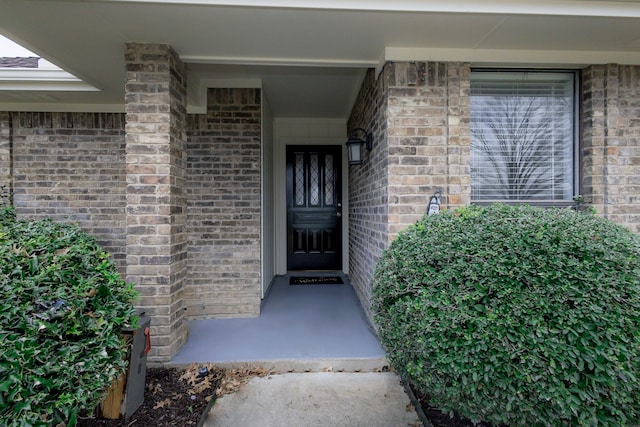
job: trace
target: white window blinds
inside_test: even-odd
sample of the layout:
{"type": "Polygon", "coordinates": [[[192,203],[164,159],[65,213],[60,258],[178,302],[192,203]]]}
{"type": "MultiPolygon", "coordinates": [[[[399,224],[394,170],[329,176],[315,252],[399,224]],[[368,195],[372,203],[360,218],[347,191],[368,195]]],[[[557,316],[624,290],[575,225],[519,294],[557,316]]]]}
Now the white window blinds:
{"type": "Polygon", "coordinates": [[[574,73],[477,71],[471,73],[471,184],[473,201],[534,201],[550,203],[572,199],[574,195],[575,97],[575,78],[574,73]]]}

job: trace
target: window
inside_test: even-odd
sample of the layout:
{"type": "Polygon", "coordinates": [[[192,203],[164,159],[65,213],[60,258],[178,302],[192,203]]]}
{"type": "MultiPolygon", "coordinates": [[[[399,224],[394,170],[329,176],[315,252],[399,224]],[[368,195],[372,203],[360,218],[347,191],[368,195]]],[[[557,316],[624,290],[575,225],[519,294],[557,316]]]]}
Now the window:
{"type": "Polygon", "coordinates": [[[540,72],[472,71],[471,76],[471,102],[470,106],[471,128],[471,180],[472,202],[531,202],[545,204],[556,204],[573,199],[576,182],[576,74],[572,72],[540,72]]]}

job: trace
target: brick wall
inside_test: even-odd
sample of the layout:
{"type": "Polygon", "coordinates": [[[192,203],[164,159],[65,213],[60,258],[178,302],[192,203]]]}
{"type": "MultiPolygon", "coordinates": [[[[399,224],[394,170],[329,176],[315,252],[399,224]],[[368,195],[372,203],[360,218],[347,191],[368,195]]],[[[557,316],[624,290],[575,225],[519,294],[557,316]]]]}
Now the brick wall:
{"type": "Polygon", "coordinates": [[[189,255],[188,261],[189,275],[185,299],[190,318],[215,317],[235,317],[258,316],[260,307],[261,294],[261,106],[260,89],[210,89],[208,93],[208,114],[188,116],[188,197],[189,255]]]}
{"type": "Polygon", "coordinates": [[[388,186],[389,150],[387,134],[387,99],[385,79],[376,77],[374,70],[369,70],[365,78],[347,126],[348,133],[354,128],[360,127],[373,133],[373,147],[371,152],[363,151],[363,164],[349,166],[349,249],[349,272],[350,280],[360,299],[367,315],[371,319],[370,301],[371,297],[370,280],[372,276],[376,261],[388,244],[388,186]]]}
{"type": "Polygon", "coordinates": [[[591,201],[601,215],[607,207],[604,202],[605,192],[605,167],[604,163],[605,139],[605,115],[604,66],[592,66],[582,70],[582,86],[581,91],[582,113],[582,139],[581,143],[582,167],[581,193],[591,201]]]}
{"type": "Polygon", "coordinates": [[[49,113],[0,113],[0,184],[11,184],[13,168],[18,215],[25,217],[51,217],[59,221],[74,221],[91,234],[113,255],[124,277],[135,284],[142,297],[137,307],[153,317],[153,360],[165,360],[175,353],[186,337],[183,321],[185,313],[184,290],[189,282],[189,311],[195,317],[233,317],[258,315],[261,299],[260,248],[261,122],[260,94],[257,89],[211,90],[208,115],[189,117],[189,216],[190,226],[187,235],[186,116],[179,60],[162,45],[131,45],[128,54],[127,114],[49,113]],[[128,135],[125,142],[125,116],[128,135]]]}
{"type": "Polygon", "coordinates": [[[127,281],[133,282],[140,293],[138,307],[152,317],[153,346],[149,356],[151,360],[169,360],[186,340],[186,326],[184,320],[183,290],[187,271],[186,204],[185,183],[186,157],[185,153],[186,93],[186,69],[175,51],[168,45],[131,43],[126,45],[126,80],[125,89],[126,103],[127,237],[127,281]]]}
{"type": "Polygon", "coordinates": [[[470,203],[470,142],[469,119],[470,71],[469,64],[428,62],[388,64],[385,71],[388,88],[389,168],[389,240],[394,239],[399,231],[414,223],[424,215],[430,198],[436,191],[440,191],[443,210],[470,203]]]}
{"type": "Polygon", "coordinates": [[[12,187],[12,139],[11,116],[9,112],[0,112],[0,196],[3,191],[11,191],[12,187]]]}
{"type": "Polygon", "coordinates": [[[592,201],[598,212],[604,216],[635,231],[640,233],[640,66],[596,65],[588,67],[582,71],[583,141],[582,149],[583,161],[583,191],[586,199],[592,201]]]}
{"type": "MultiPolygon", "coordinates": [[[[186,338],[183,322],[185,307],[192,318],[256,316],[260,305],[260,254],[261,122],[260,91],[255,89],[212,89],[209,93],[208,114],[186,116],[184,68],[174,51],[165,45],[127,45],[127,138],[125,142],[125,114],[54,113],[0,113],[0,185],[13,183],[17,211],[20,216],[46,217],[77,222],[110,250],[127,279],[135,282],[142,294],[141,307],[154,316],[154,360],[168,359],[186,338]]],[[[373,132],[374,150],[365,153],[363,165],[349,167],[349,246],[350,278],[369,316],[370,282],[377,259],[397,233],[423,215],[430,197],[436,189],[442,192],[443,209],[469,203],[469,66],[465,63],[388,63],[378,77],[372,69],[366,76],[347,128],[362,127],[373,132]]],[[[640,66],[594,65],[582,71],[582,191],[603,215],[640,233],[640,66]]]]}
{"type": "Polygon", "coordinates": [[[414,223],[423,216],[430,198],[436,190],[441,192],[442,208],[452,208],[470,203],[470,141],[469,120],[470,68],[468,64],[423,62],[419,63],[387,63],[378,79],[371,71],[365,80],[349,122],[349,129],[359,126],[374,131],[374,147],[372,153],[366,155],[363,165],[350,167],[350,277],[369,315],[370,295],[370,283],[377,260],[382,252],[401,230],[414,223]]]}
{"type": "MultiPolygon", "coordinates": [[[[358,126],[370,129],[384,128],[381,142],[377,135],[373,153],[367,155],[363,165],[350,167],[350,221],[350,259],[352,280],[366,308],[369,303],[369,284],[373,269],[381,251],[398,233],[423,215],[430,197],[436,189],[442,192],[443,209],[452,208],[470,203],[470,135],[469,124],[470,68],[467,63],[387,63],[379,78],[369,75],[365,81],[349,122],[349,129],[358,126]],[[377,213],[387,217],[388,223],[385,242],[379,241],[377,213]],[[376,150],[382,151],[389,156],[386,161],[376,158],[376,150]],[[371,223],[371,232],[362,225],[371,223]],[[380,126],[381,119],[387,125],[380,126]]],[[[594,205],[600,214],[635,231],[640,231],[640,66],[594,65],[582,71],[582,192],[594,205]]]]}
{"type": "Polygon", "coordinates": [[[0,139],[0,157],[2,164],[0,172],[8,168],[5,159],[13,157],[13,188],[16,211],[19,216],[42,219],[47,218],[78,223],[81,228],[95,236],[100,244],[111,253],[121,272],[124,272],[126,220],[125,209],[126,204],[124,154],[124,115],[105,113],[11,113],[12,133],[12,144],[8,143],[5,135],[9,134],[4,127],[0,139]],[[8,154],[8,148],[13,145],[12,156],[8,154]]]}
{"type": "Polygon", "coordinates": [[[470,163],[470,151],[471,136],[470,127],[470,66],[466,63],[449,63],[446,65],[447,79],[447,182],[444,194],[445,207],[451,209],[470,204],[471,199],[470,163]]]}

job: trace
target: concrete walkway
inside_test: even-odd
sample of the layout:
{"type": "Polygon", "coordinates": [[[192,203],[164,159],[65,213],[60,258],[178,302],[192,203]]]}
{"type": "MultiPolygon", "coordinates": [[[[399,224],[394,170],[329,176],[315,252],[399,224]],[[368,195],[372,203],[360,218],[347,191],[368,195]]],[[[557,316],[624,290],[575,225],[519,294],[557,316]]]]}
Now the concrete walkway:
{"type": "Polygon", "coordinates": [[[214,405],[206,420],[205,427],[334,427],[395,427],[422,426],[397,375],[386,371],[388,366],[385,353],[362,308],[354,290],[346,277],[342,276],[345,284],[327,285],[289,285],[289,275],[277,278],[262,306],[260,317],[254,318],[198,320],[189,323],[189,340],[170,363],[177,365],[212,362],[222,367],[256,365],[275,372],[271,376],[252,379],[235,393],[221,397],[214,405]]]}
{"type": "Polygon", "coordinates": [[[423,425],[412,406],[397,376],[392,372],[376,373],[292,373],[253,379],[236,393],[223,396],[215,403],[204,424],[205,427],[281,427],[285,426],[302,427],[419,427],[423,425]]]}

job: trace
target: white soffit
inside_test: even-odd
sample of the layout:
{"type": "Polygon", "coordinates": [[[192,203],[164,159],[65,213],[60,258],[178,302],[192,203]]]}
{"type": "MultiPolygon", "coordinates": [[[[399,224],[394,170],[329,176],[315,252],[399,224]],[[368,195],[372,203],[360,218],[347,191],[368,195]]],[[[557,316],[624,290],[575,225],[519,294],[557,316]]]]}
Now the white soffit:
{"type": "Polygon", "coordinates": [[[376,62],[368,60],[325,58],[298,58],[276,57],[263,57],[257,56],[249,57],[227,56],[209,56],[187,55],[180,55],[181,60],[187,63],[195,64],[236,65],[251,65],[274,66],[307,66],[330,67],[363,68],[367,68],[377,66],[376,62]]]}
{"type": "Polygon", "coordinates": [[[261,88],[273,111],[278,111],[278,117],[309,117],[344,118],[348,115],[357,95],[366,69],[346,67],[329,67],[265,65],[208,64],[188,64],[188,87],[187,112],[197,114],[206,113],[207,88],[261,88]]]}
{"type": "Polygon", "coordinates": [[[410,12],[430,12],[480,14],[510,14],[576,16],[629,17],[640,17],[640,0],[496,0],[492,1],[478,0],[447,1],[439,0],[406,0],[391,2],[387,0],[271,0],[80,0],[85,2],[104,3],[145,3],[191,5],[233,6],[246,7],[340,10],[387,11],[410,12]]]}
{"type": "Polygon", "coordinates": [[[42,91],[53,98],[31,99],[25,91],[0,91],[0,110],[16,107],[23,96],[24,108],[49,108],[123,111],[124,107],[125,44],[129,42],[169,44],[188,66],[189,106],[203,108],[206,88],[223,83],[230,86],[261,84],[276,117],[348,117],[350,105],[368,68],[381,66],[386,60],[399,61],[449,60],[496,66],[578,66],[593,63],[640,64],[640,1],[572,0],[397,0],[305,0],[0,0],[0,32],[73,74],[101,91],[42,91]]]}
{"type": "Polygon", "coordinates": [[[386,47],[385,52],[386,61],[417,61],[421,60],[436,61],[471,62],[472,64],[489,66],[494,65],[545,66],[577,68],[592,64],[620,63],[625,64],[640,64],[640,52],[622,51],[611,51],[607,52],[597,51],[557,50],[558,51],[542,50],[485,49],[427,48],[418,48],[386,47]]]}
{"type": "MultiPolygon", "coordinates": [[[[5,67],[0,67],[0,90],[11,91],[98,91],[98,89],[84,82],[75,76],[63,70],[47,61],[43,58],[39,58],[39,67],[35,68],[25,68],[17,67],[13,68],[5,67]]],[[[5,37],[0,34],[0,57],[39,57],[36,54],[5,37]]]]}

